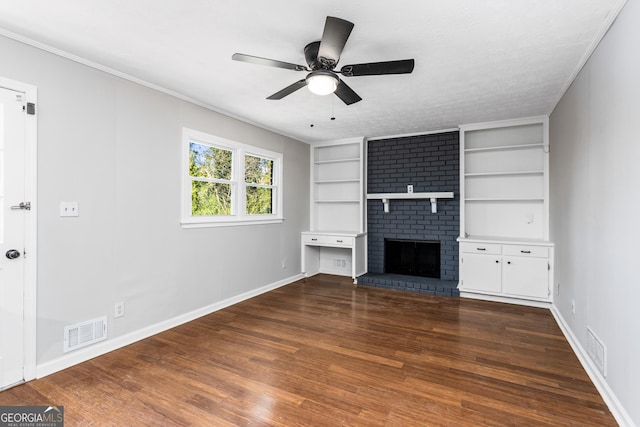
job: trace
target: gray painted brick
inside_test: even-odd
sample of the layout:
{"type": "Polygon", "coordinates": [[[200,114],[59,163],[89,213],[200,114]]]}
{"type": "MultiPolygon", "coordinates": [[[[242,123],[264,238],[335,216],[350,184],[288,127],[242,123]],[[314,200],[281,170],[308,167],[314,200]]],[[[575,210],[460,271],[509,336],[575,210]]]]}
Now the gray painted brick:
{"type": "Polygon", "coordinates": [[[458,280],[458,244],[456,240],[459,233],[459,132],[446,133],[372,141],[368,142],[367,181],[368,193],[393,192],[406,192],[406,185],[413,184],[415,192],[438,191],[453,191],[455,199],[442,199],[438,201],[438,213],[432,215],[430,202],[425,200],[393,200],[390,204],[390,213],[384,214],[382,202],[372,200],[367,204],[368,210],[369,272],[382,274],[384,267],[383,253],[384,249],[384,238],[409,238],[419,240],[441,240],[441,279],[446,280],[458,280]]]}

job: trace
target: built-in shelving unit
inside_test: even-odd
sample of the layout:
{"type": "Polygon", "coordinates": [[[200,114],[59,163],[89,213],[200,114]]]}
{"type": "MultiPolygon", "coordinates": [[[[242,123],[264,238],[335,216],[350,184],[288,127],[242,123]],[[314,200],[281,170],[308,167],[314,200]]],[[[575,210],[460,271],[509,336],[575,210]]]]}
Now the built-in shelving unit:
{"type": "Polygon", "coordinates": [[[460,238],[460,290],[462,296],[473,297],[531,304],[547,303],[552,299],[553,277],[553,244],[549,242],[548,207],[548,191],[549,149],[547,116],[460,126],[461,233],[460,238]]]}
{"type": "Polygon", "coordinates": [[[311,164],[312,178],[311,182],[310,231],[303,233],[302,242],[302,270],[310,275],[320,272],[335,274],[351,275],[354,279],[366,271],[364,206],[364,138],[360,137],[314,144],[311,149],[311,164]]]}
{"type": "Polygon", "coordinates": [[[548,239],[548,120],[545,116],[517,120],[460,126],[461,132],[461,236],[494,236],[500,238],[548,239]]]}
{"type": "Polygon", "coordinates": [[[336,230],[352,232],[364,232],[364,217],[363,213],[364,193],[363,172],[364,168],[363,157],[363,138],[352,138],[350,139],[314,144],[311,150],[311,168],[312,172],[311,199],[311,231],[336,230]]]}

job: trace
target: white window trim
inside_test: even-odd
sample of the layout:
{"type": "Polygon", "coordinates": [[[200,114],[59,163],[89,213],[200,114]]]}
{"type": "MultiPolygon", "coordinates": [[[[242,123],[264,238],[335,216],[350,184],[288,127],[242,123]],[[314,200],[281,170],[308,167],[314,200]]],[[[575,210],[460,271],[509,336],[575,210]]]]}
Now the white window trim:
{"type": "Polygon", "coordinates": [[[282,214],[283,200],[283,154],[219,137],[188,128],[183,128],[182,147],[182,184],[181,227],[186,228],[198,228],[266,224],[280,223],[284,220],[282,214]],[[232,176],[231,180],[232,194],[232,215],[218,216],[191,216],[191,180],[189,169],[190,141],[233,151],[232,176]],[[245,210],[246,184],[244,180],[244,155],[252,155],[273,160],[273,185],[272,183],[274,201],[272,214],[256,215],[246,215],[245,210]]]}

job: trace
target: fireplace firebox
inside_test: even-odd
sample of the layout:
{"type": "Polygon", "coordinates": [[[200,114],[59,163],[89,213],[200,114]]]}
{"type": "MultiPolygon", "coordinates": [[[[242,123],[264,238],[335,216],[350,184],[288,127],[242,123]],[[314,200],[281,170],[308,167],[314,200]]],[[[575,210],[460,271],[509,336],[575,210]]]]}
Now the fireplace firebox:
{"type": "Polygon", "coordinates": [[[440,278],[440,241],[418,241],[394,239],[385,239],[384,259],[385,261],[385,273],[409,275],[415,276],[435,278],[440,278]]]}

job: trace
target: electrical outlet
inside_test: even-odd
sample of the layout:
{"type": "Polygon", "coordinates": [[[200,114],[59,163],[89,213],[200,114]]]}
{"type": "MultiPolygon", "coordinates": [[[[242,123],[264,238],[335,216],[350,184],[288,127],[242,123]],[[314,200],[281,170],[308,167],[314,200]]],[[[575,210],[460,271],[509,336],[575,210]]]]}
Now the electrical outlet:
{"type": "Polygon", "coordinates": [[[407,185],[407,193],[413,193],[413,185],[407,185]]]}
{"type": "Polygon", "coordinates": [[[125,314],[125,303],[122,301],[120,302],[115,303],[114,308],[114,318],[123,317],[125,314]]]}
{"type": "Polygon", "coordinates": [[[287,267],[286,265],[287,263],[287,257],[283,258],[282,261],[281,266],[284,271],[287,267]]]}
{"type": "Polygon", "coordinates": [[[63,217],[75,217],[79,216],[79,211],[78,202],[60,202],[60,216],[63,217]]]}

